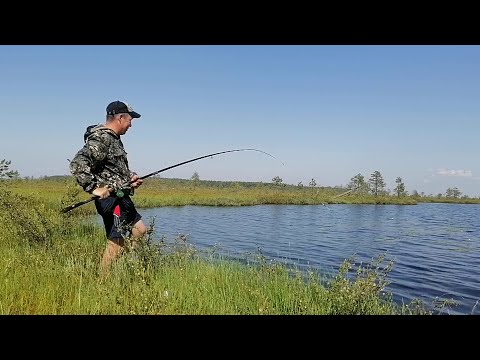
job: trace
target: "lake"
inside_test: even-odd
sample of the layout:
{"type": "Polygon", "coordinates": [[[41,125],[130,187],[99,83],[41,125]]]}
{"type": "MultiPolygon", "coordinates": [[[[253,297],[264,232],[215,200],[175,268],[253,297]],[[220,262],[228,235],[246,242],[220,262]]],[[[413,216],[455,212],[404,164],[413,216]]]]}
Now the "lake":
{"type": "Polygon", "coordinates": [[[392,283],[387,287],[397,304],[408,303],[414,299],[422,299],[432,310],[434,301],[452,299],[458,304],[446,307],[442,313],[451,314],[480,314],[480,268],[480,205],[450,204],[422,204],[410,206],[394,205],[333,205],[268,205],[237,207],[210,207],[200,206],[166,207],[139,210],[147,227],[154,219],[156,240],[164,236],[168,242],[184,234],[188,243],[199,249],[213,249],[234,258],[244,258],[250,254],[261,254],[271,261],[282,262],[304,270],[314,270],[324,274],[333,275],[345,259],[355,256],[356,262],[370,262],[382,255],[394,261],[393,269],[386,278],[392,283]]]}

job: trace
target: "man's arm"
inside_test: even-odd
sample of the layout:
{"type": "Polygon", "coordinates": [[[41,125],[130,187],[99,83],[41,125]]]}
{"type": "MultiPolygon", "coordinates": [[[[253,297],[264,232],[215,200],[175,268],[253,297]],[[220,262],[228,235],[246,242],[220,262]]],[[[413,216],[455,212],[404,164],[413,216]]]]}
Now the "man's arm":
{"type": "Polygon", "coordinates": [[[86,143],[82,149],[80,149],[70,163],[70,171],[76,179],[78,184],[87,192],[105,198],[103,190],[101,193],[93,193],[98,187],[99,180],[97,176],[97,172],[100,168],[106,156],[108,148],[99,136],[92,136],[86,143]]]}
{"type": "Polygon", "coordinates": [[[114,190],[105,185],[100,187],[99,186],[98,178],[97,173],[102,169],[104,160],[107,157],[109,145],[108,143],[108,138],[102,137],[101,132],[97,135],[95,134],[88,139],[86,143],[86,150],[91,163],[91,167],[90,171],[94,178],[92,182],[89,187],[92,194],[97,196],[103,199],[109,196],[111,191],[114,190]]]}
{"type": "Polygon", "coordinates": [[[80,150],[77,153],[71,161],[69,166],[71,174],[74,176],[77,182],[87,193],[91,193],[96,187],[97,183],[96,178],[92,172],[91,167],[91,162],[88,156],[85,147],[80,150]]]}

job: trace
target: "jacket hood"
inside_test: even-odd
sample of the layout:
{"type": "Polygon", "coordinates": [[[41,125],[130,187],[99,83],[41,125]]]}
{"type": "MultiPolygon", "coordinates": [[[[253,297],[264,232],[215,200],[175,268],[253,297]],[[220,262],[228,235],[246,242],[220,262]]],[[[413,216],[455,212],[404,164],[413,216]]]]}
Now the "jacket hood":
{"type": "Polygon", "coordinates": [[[104,124],[94,124],[96,125],[91,125],[87,127],[85,132],[84,135],[84,142],[86,142],[89,136],[95,132],[96,131],[102,129],[109,129],[105,127],[104,124]]]}

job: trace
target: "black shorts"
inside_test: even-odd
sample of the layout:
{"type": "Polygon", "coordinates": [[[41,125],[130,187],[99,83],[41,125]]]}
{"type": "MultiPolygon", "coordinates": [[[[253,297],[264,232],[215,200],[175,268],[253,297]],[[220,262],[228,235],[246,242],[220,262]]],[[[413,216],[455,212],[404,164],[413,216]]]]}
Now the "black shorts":
{"type": "Polygon", "coordinates": [[[131,200],[129,196],[125,196],[121,198],[115,197],[110,197],[103,199],[96,199],[95,204],[98,214],[101,215],[105,226],[106,235],[108,239],[125,238],[131,233],[133,225],[135,225],[142,217],[137,211],[132,200],[131,200]]]}

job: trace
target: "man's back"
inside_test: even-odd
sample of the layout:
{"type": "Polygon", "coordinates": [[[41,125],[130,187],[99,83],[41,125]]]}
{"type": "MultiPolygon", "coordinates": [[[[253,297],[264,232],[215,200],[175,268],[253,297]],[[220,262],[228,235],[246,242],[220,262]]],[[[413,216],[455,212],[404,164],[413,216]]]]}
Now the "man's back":
{"type": "Polygon", "coordinates": [[[102,125],[97,125],[88,127],[84,136],[85,142],[84,146],[80,149],[70,163],[70,170],[77,180],[80,186],[89,193],[97,187],[108,186],[118,190],[123,185],[129,182],[131,175],[128,162],[127,155],[120,137],[112,130],[102,125]]]}

